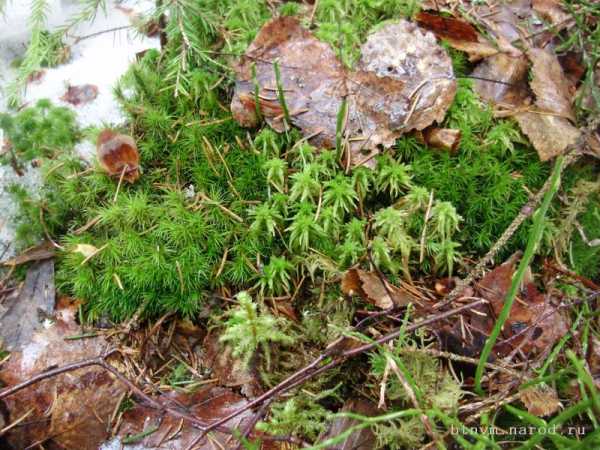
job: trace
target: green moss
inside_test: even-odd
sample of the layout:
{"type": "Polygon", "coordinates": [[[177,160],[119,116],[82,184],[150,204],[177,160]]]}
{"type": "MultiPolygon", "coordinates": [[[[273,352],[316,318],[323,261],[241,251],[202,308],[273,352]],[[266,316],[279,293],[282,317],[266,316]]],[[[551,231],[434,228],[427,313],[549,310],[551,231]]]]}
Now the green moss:
{"type": "Polygon", "coordinates": [[[78,132],[75,122],[75,115],[69,108],[53,106],[48,100],[40,100],[32,107],[28,107],[14,115],[4,113],[0,114],[0,129],[4,131],[8,144],[9,151],[4,155],[0,155],[0,163],[25,163],[37,158],[54,156],[62,152],[71,150],[78,138],[78,132]]]}
{"type": "MultiPolygon", "coordinates": [[[[457,95],[444,123],[448,127],[459,129],[462,135],[460,146],[456,155],[429,149],[411,137],[402,137],[397,144],[397,158],[410,164],[415,183],[424,186],[435,193],[436,198],[452,203],[464,220],[459,231],[457,240],[463,244],[463,250],[474,255],[483,253],[490,248],[528,200],[528,192],[535,192],[544,182],[548,174],[548,164],[541,163],[533,149],[529,146],[512,120],[494,120],[490,110],[477,98],[468,80],[460,80],[457,95]]],[[[506,256],[519,248],[523,248],[527,238],[527,226],[522,226],[502,253],[506,256]]]]}

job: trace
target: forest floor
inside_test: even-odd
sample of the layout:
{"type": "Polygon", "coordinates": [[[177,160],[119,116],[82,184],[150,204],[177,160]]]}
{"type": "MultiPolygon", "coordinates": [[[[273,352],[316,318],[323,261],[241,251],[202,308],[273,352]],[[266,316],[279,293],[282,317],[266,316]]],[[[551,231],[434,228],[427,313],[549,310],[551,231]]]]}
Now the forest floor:
{"type": "Polygon", "coordinates": [[[591,1],[528,0],[483,2],[468,1],[318,0],[310,2],[206,0],[107,2],[89,1],[47,13],[42,0],[33,0],[27,13],[9,4],[5,16],[28,24],[28,34],[7,32],[0,56],[3,73],[0,169],[3,253],[0,278],[0,446],[13,449],[355,448],[425,449],[442,448],[600,448],[600,340],[597,305],[600,288],[600,80],[600,6],[591,1]]]}

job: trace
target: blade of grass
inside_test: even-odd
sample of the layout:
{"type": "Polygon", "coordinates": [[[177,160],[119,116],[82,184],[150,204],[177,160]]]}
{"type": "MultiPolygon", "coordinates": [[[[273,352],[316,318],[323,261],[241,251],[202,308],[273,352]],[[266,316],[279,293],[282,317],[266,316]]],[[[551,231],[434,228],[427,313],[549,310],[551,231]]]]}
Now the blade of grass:
{"type": "Polygon", "coordinates": [[[559,342],[554,348],[551,353],[546,360],[543,365],[539,372],[539,378],[543,377],[548,368],[552,363],[555,359],[562,348],[571,337],[578,328],[583,314],[581,310],[576,319],[568,333],[563,336],[559,342]]]}
{"type": "Polygon", "coordinates": [[[277,96],[280,104],[283,110],[286,129],[291,126],[291,121],[290,114],[287,103],[286,103],[279,65],[279,63],[277,60],[273,62],[273,66],[275,74],[276,83],[277,91],[277,96]]]}
{"type": "MultiPolygon", "coordinates": [[[[513,405],[505,405],[504,409],[516,417],[520,420],[536,427],[539,429],[543,429],[548,430],[548,423],[544,420],[528,412],[512,406],[513,405]]],[[[577,441],[555,433],[547,433],[547,437],[552,440],[556,448],[571,448],[571,446],[578,443],[577,441]]]]}
{"type": "Polygon", "coordinates": [[[585,368],[582,362],[580,361],[572,350],[568,349],[566,352],[567,357],[571,362],[577,371],[577,379],[580,384],[582,396],[587,397],[586,391],[583,386],[588,389],[594,409],[589,411],[589,418],[597,429],[596,415],[600,415],[600,398],[596,387],[594,381],[589,373],[585,368]]]}
{"type": "Polygon", "coordinates": [[[254,93],[255,111],[259,123],[262,122],[262,112],[260,102],[260,87],[258,83],[256,72],[256,65],[254,62],[251,67],[251,71],[252,79],[254,86],[254,93]]]}
{"type": "MultiPolygon", "coordinates": [[[[583,400],[564,411],[548,423],[548,428],[558,427],[571,418],[585,411],[591,404],[591,400],[583,400]]],[[[538,432],[520,447],[519,450],[524,450],[536,447],[548,434],[541,434],[538,432]]]]}
{"type": "Polygon", "coordinates": [[[336,126],[336,155],[338,160],[340,160],[342,156],[343,152],[343,137],[345,129],[347,116],[347,101],[346,97],[344,97],[340,106],[337,117],[336,126]]]}
{"type": "Polygon", "coordinates": [[[545,222],[545,217],[551,202],[559,187],[561,182],[561,173],[564,162],[564,156],[560,155],[557,159],[551,177],[551,182],[549,190],[547,191],[539,208],[534,215],[533,223],[526,248],[516,273],[513,278],[511,286],[505,299],[503,307],[499,315],[494,327],[487,340],[482,351],[475,375],[475,388],[476,392],[482,395],[481,380],[485,367],[485,365],[502,328],[510,313],[511,308],[527,270],[534,256],[543,233],[545,222]]]}

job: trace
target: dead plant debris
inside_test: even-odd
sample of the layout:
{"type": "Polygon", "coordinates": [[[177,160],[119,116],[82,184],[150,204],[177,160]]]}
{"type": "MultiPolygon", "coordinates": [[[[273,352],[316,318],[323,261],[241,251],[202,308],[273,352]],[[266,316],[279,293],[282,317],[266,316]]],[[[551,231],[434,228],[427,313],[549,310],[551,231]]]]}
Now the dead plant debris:
{"type": "Polygon", "coordinates": [[[282,132],[290,125],[297,126],[313,145],[324,148],[336,148],[341,132],[349,153],[349,166],[374,165],[373,157],[383,148],[390,148],[399,136],[412,130],[421,130],[435,122],[441,122],[454,97],[456,86],[450,59],[446,53],[436,42],[432,34],[407,21],[386,25],[369,36],[361,48],[362,55],[355,70],[351,71],[344,67],[328,44],[319,41],[294,18],[283,17],[272,20],[263,27],[235,69],[238,79],[231,107],[235,119],[244,126],[256,126],[261,115],[277,131],[282,132]],[[276,73],[278,69],[282,73],[279,82],[276,73]]]}

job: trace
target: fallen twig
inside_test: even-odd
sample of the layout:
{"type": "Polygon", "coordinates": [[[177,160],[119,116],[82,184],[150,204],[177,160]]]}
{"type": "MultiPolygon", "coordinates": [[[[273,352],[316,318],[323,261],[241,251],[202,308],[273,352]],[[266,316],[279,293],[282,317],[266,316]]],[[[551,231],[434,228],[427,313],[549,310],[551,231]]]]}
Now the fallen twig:
{"type": "Polygon", "coordinates": [[[276,397],[320,374],[340,365],[348,359],[376,348],[406,333],[412,332],[426,325],[448,318],[461,312],[475,308],[488,302],[484,298],[448,311],[435,314],[421,320],[408,326],[399,328],[392,332],[372,342],[352,349],[340,351],[335,345],[331,345],[313,361],[287,378],[271,389],[227,416],[211,424],[188,446],[186,450],[191,450],[203,438],[205,434],[248,410],[276,397]]]}

